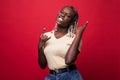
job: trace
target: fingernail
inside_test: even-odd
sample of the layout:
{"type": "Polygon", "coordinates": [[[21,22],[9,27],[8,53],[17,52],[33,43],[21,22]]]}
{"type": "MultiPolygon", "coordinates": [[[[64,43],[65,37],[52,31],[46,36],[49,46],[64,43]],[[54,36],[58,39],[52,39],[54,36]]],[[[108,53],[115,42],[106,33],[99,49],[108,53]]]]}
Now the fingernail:
{"type": "Polygon", "coordinates": [[[88,23],[88,21],[85,22],[88,23]]]}
{"type": "Polygon", "coordinates": [[[45,26],[43,29],[44,30],[46,30],[45,26]]]}

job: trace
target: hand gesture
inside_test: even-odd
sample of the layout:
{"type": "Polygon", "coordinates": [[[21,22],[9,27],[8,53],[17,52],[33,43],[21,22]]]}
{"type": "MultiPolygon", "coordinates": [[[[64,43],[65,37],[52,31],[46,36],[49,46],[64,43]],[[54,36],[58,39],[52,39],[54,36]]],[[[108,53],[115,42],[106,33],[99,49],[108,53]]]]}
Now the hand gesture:
{"type": "Polygon", "coordinates": [[[76,30],[76,34],[82,34],[86,28],[88,24],[88,21],[86,21],[86,22],[83,26],[79,27],[77,26],[76,30]]]}
{"type": "Polygon", "coordinates": [[[40,41],[39,41],[41,46],[43,46],[44,45],[46,41],[50,39],[51,38],[44,34],[46,32],[46,28],[43,28],[42,33],[40,36],[40,41]]]}

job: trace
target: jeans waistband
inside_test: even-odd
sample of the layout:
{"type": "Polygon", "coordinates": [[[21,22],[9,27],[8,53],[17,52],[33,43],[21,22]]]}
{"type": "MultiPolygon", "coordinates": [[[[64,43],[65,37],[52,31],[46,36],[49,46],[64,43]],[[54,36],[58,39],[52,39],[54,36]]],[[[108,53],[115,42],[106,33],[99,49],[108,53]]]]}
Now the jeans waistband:
{"type": "Polygon", "coordinates": [[[77,68],[76,67],[75,65],[69,65],[71,66],[67,66],[66,68],[57,69],[53,70],[49,70],[50,72],[50,74],[54,74],[55,75],[66,72],[71,71],[77,68]]]}

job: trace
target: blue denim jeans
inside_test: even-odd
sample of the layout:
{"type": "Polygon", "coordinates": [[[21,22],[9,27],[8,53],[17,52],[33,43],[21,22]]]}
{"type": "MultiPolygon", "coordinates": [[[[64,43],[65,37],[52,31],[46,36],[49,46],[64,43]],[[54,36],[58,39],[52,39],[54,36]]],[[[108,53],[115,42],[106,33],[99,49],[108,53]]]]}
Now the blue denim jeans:
{"type": "Polygon", "coordinates": [[[70,71],[58,74],[57,75],[51,74],[47,77],[43,80],[83,80],[81,74],[80,76],[80,72],[76,69],[71,71],[70,71]]]}

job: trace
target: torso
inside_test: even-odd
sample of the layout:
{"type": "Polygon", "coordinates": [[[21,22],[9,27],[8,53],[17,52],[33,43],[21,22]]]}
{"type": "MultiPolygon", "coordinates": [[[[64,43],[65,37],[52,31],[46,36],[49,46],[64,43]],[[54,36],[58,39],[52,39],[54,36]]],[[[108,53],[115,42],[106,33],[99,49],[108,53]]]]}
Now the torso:
{"type": "Polygon", "coordinates": [[[45,33],[48,37],[52,37],[46,42],[44,49],[44,52],[47,60],[49,69],[53,69],[52,70],[66,67],[67,65],[65,63],[65,56],[69,48],[73,41],[74,37],[70,37],[68,33],[64,35],[60,36],[62,37],[57,37],[54,35],[54,31],[45,33]]]}

